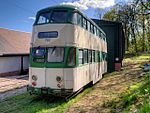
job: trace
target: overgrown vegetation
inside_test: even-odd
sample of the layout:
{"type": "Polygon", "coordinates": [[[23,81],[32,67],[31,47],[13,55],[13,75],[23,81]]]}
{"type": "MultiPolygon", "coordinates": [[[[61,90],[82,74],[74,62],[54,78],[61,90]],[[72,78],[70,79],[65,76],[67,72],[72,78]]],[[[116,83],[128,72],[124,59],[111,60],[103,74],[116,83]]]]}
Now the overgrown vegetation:
{"type": "MultiPolygon", "coordinates": [[[[122,113],[120,112],[127,113],[131,113],[129,112],[134,113],[132,112],[139,113],[149,113],[150,111],[150,71],[143,73],[142,77],[143,77],[142,81],[138,83],[136,83],[136,84],[129,87],[128,90],[121,94],[120,97],[111,101],[106,102],[102,105],[105,106],[103,107],[110,108],[112,113],[114,112],[114,113],[118,112],[116,113],[122,113]]],[[[132,62],[143,60],[149,58],[149,55],[144,55],[142,56],[136,56],[131,58],[127,58],[126,61],[129,62],[134,61],[132,62]]]]}
{"type": "Polygon", "coordinates": [[[148,72],[145,76],[143,82],[141,83],[139,83],[130,87],[130,88],[126,93],[122,95],[120,100],[118,101],[120,102],[115,102],[115,106],[114,104],[113,107],[114,109],[111,111],[115,112],[118,108],[123,112],[132,112],[147,113],[150,111],[150,72],[148,72]]]}

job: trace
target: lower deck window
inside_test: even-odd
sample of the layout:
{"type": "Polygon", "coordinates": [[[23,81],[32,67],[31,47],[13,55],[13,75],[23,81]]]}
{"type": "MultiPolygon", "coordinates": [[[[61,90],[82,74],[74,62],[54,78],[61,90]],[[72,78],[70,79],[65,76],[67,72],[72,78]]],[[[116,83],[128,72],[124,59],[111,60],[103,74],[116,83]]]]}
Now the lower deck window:
{"type": "Polygon", "coordinates": [[[88,50],[84,50],[84,63],[88,63],[88,50]]]}
{"type": "Polygon", "coordinates": [[[83,56],[83,50],[80,49],[79,52],[78,60],[79,58],[78,62],[79,60],[79,64],[83,64],[84,63],[83,59],[84,61],[83,56]]]}
{"type": "Polygon", "coordinates": [[[92,62],[95,62],[95,51],[93,49],[92,54],[92,62]]]}
{"type": "Polygon", "coordinates": [[[52,48],[48,48],[48,59],[47,57],[48,62],[63,62],[64,56],[64,48],[62,47],[50,47],[52,48]]]}
{"type": "Polygon", "coordinates": [[[45,55],[45,48],[33,48],[32,53],[33,56],[40,56],[40,57],[45,55]]]}

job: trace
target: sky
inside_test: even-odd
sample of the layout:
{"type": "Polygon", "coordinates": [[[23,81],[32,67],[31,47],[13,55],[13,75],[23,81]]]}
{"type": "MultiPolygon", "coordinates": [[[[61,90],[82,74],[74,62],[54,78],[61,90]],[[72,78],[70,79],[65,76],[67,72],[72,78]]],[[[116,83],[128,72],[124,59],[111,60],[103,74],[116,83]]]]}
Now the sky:
{"type": "Polygon", "coordinates": [[[32,26],[34,22],[36,13],[41,9],[52,6],[62,4],[68,4],[78,6],[88,17],[93,18],[98,18],[96,11],[99,8],[101,8],[103,12],[104,11],[108,10],[111,7],[116,3],[119,2],[127,2],[127,0],[0,0],[0,28],[5,28],[20,31],[28,32],[32,32],[32,26]]]}

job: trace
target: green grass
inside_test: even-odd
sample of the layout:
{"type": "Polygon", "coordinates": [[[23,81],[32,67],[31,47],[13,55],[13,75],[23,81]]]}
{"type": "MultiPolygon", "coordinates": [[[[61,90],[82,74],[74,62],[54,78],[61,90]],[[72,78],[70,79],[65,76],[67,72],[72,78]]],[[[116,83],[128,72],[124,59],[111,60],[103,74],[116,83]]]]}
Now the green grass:
{"type": "Polygon", "coordinates": [[[0,112],[5,113],[3,112],[12,113],[61,113],[67,109],[70,106],[74,103],[78,101],[79,101],[80,98],[86,94],[91,91],[92,88],[89,88],[87,89],[74,98],[67,102],[62,98],[44,97],[34,96],[36,95],[30,95],[27,93],[22,94],[14,97],[9,98],[1,102],[0,103],[0,112]]]}
{"type": "Polygon", "coordinates": [[[133,57],[128,57],[124,60],[127,61],[136,61],[143,60],[141,61],[146,60],[150,60],[150,54],[144,54],[140,55],[137,55],[133,57]]]}

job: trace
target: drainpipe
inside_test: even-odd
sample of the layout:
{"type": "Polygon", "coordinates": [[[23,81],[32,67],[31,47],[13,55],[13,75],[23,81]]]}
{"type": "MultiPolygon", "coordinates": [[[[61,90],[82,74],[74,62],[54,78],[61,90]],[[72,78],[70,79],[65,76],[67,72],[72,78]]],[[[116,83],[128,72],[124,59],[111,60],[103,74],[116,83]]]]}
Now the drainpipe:
{"type": "Polygon", "coordinates": [[[23,63],[23,56],[21,56],[21,64],[20,75],[24,74],[23,63]]]}

